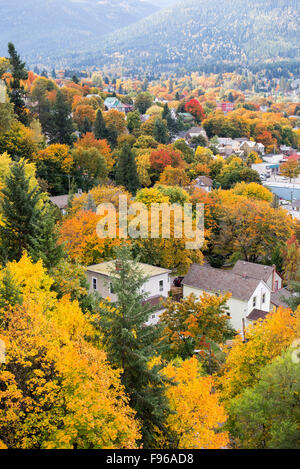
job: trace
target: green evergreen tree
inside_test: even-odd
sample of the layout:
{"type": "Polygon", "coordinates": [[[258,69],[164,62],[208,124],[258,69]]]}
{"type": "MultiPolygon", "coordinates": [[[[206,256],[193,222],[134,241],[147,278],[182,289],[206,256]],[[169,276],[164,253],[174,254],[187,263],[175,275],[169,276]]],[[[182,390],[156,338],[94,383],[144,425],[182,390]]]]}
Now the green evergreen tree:
{"type": "Polygon", "coordinates": [[[112,290],[117,296],[116,306],[117,312],[104,310],[100,312],[102,330],[105,344],[110,362],[116,367],[122,369],[121,380],[130,399],[130,404],[135,410],[138,418],[142,424],[142,441],[145,448],[153,448],[157,429],[165,433],[164,421],[169,412],[167,401],[164,395],[164,381],[160,373],[161,366],[149,367],[149,362],[153,355],[154,351],[158,351],[156,344],[160,334],[160,328],[156,326],[145,325],[154,309],[146,302],[147,296],[141,292],[145,279],[136,261],[132,260],[130,250],[127,246],[123,246],[116,251],[118,261],[111,275],[112,290]]]}
{"type": "Polygon", "coordinates": [[[14,260],[19,261],[22,255],[24,250],[28,251],[35,262],[42,257],[46,265],[55,262],[59,255],[60,249],[56,245],[54,229],[55,220],[48,204],[45,204],[43,197],[37,187],[30,188],[30,180],[25,173],[25,163],[22,161],[13,164],[11,168],[11,173],[6,179],[5,186],[3,190],[2,217],[3,224],[0,228],[1,248],[0,255],[3,263],[14,260]]]}
{"type": "Polygon", "coordinates": [[[130,192],[131,192],[134,196],[139,186],[139,180],[138,178],[136,164],[134,156],[130,146],[128,143],[125,143],[122,148],[120,154],[117,165],[116,174],[116,183],[123,186],[130,192]]]}
{"type": "Polygon", "coordinates": [[[74,128],[71,116],[71,111],[70,107],[66,101],[62,92],[59,90],[57,93],[56,101],[54,107],[52,111],[51,120],[51,124],[49,130],[50,142],[53,143],[67,144],[69,145],[73,143],[73,136],[74,128]]]}
{"type": "Polygon", "coordinates": [[[18,119],[24,124],[28,124],[28,118],[27,114],[25,110],[25,101],[26,93],[24,87],[21,83],[22,80],[26,80],[28,78],[28,74],[25,68],[25,63],[21,61],[20,57],[17,53],[13,44],[8,42],[9,61],[10,61],[12,77],[9,84],[9,96],[10,100],[14,106],[14,111],[18,119]]]}
{"type": "Polygon", "coordinates": [[[94,127],[94,135],[96,139],[106,139],[107,137],[107,131],[105,122],[103,116],[102,111],[99,109],[97,112],[94,127]]]}
{"type": "Polygon", "coordinates": [[[155,121],[154,125],[153,136],[156,141],[162,144],[166,144],[169,140],[168,130],[165,121],[159,118],[158,117],[155,121]]]}

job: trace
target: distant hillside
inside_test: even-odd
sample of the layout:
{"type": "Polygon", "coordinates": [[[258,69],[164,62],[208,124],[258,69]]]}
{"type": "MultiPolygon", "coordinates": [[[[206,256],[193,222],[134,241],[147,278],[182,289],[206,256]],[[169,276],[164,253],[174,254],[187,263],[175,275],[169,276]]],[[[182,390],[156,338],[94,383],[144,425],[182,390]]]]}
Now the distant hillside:
{"type": "Polygon", "coordinates": [[[299,60],[300,28],[300,0],[186,0],[142,20],[110,37],[95,51],[90,50],[81,55],[73,55],[72,60],[79,64],[98,65],[112,63],[119,63],[130,69],[138,71],[173,70],[183,68],[187,70],[196,70],[207,64],[216,69],[215,64],[244,66],[275,60],[299,60]]]}
{"type": "Polygon", "coordinates": [[[69,51],[81,51],[93,47],[100,47],[103,36],[137,21],[157,11],[158,7],[145,0],[29,0],[23,1],[17,0],[0,0],[0,56],[7,55],[7,43],[10,41],[14,43],[18,51],[30,62],[45,62],[45,57],[62,55],[69,51]]]}

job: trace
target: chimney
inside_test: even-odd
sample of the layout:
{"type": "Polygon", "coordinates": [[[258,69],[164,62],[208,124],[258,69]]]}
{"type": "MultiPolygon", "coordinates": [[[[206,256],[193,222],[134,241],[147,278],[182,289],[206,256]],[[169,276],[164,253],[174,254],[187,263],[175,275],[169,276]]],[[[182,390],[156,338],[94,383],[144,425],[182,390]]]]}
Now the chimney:
{"type": "Polygon", "coordinates": [[[274,293],[275,289],[275,277],[276,267],[274,263],[272,266],[272,290],[274,293]]]}

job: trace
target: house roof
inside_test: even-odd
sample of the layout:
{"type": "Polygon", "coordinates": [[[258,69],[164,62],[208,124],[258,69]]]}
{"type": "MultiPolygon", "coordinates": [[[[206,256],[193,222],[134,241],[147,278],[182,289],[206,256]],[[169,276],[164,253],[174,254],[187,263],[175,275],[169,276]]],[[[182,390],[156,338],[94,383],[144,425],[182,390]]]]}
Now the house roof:
{"type": "Polygon", "coordinates": [[[233,273],[236,274],[243,276],[244,275],[266,282],[272,273],[274,267],[270,266],[266,266],[261,264],[257,264],[249,262],[239,260],[235,265],[232,270],[233,273]]]}
{"type": "MultiPolygon", "coordinates": [[[[67,194],[65,195],[50,197],[50,201],[55,205],[59,207],[59,209],[63,209],[67,207],[68,205],[68,201],[70,196],[71,195],[67,194]]],[[[83,194],[77,194],[79,193],[75,194],[74,193],[74,197],[79,197],[83,194]]]]}
{"type": "Polygon", "coordinates": [[[156,311],[161,311],[159,310],[163,309],[163,302],[164,302],[168,301],[166,297],[159,296],[155,296],[153,297],[147,298],[143,303],[144,305],[147,304],[154,308],[155,308],[156,311]]]}
{"type": "Polygon", "coordinates": [[[271,296],[271,304],[275,305],[277,307],[281,306],[285,307],[289,306],[288,305],[285,300],[290,298],[292,295],[286,288],[282,288],[273,293],[272,291],[271,296]]]}
{"type": "Polygon", "coordinates": [[[204,128],[202,127],[193,127],[187,131],[186,135],[193,134],[201,134],[205,132],[204,128]]]}
{"type": "Polygon", "coordinates": [[[230,292],[234,298],[248,302],[261,280],[250,277],[244,277],[229,271],[213,268],[207,265],[192,264],[188,273],[183,280],[183,285],[194,287],[204,291],[208,291],[214,293],[218,292],[223,293],[230,292]]]}
{"type": "Polygon", "coordinates": [[[269,314],[268,312],[257,309],[253,309],[252,311],[247,317],[248,320],[255,321],[259,319],[265,319],[268,313],[269,314]]]}
{"type": "MultiPolygon", "coordinates": [[[[114,271],[116,262],[115,259],[111,261],[105,262],[99,264],[93,265],[87,267],[87,271],[100,274],[108,277],[112,277],[112,272],[114,271]]],[[[152,277],[163,274],[170,273],[172,272],[170,270],[147,264],[141,263],[137,263],[140,269],[146,277],[152,277]]]]}
{"type": "Polygon", "coordinates": [[[200,176],[199,177],[198,176],[196,180],[197,184],[198,182],[202,183],[202,185],[211,187],[213,183],[212,179],[206,176],[200,176]]]}

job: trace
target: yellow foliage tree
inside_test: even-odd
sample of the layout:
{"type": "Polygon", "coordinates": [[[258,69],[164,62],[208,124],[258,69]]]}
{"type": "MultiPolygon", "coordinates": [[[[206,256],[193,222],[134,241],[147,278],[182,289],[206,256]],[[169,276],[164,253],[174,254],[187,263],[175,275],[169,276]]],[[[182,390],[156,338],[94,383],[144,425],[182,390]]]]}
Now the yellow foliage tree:
{"type": "Polygon", "coordinates": [[[77,302],[71,302],[67,295],[58,301],[50,290],[51,281],[43,269],[41,263],[34,265],[25,254],[19,264],[15,263],[9,266],[18,282],[23,299],[23,305],[13,305],[1,312],[5,317],[5,327],[0,326],[0,336],[6,345],[6,362],[0,366],[0,447],[12,449],[78,449],[95,448],[99,449],[136,448],[136,441],[140,436],[138,426],[121,385],[118,370],[114,371],[107,362],[105,353],[94,346],[92,342],[94,331],[80,309],[77,302]],[[48,294],[51,298],[48,304],[44,301],[48,294]]]}
{"type": "Polygon", "coordinates": [[[221,425],[225,423],[227,418],[223,407],[220,405],[218,393],[213,392],[214,383],[212,377],[203,377],[200,366],[196,358],[193,357],[185,361],[179,361],[168,364],[163,370],[163,374],[174,383],[168,386],[166,392],[170,407],[173,412],[169,416],[167,420],[166,425],[173,438],[172,447],[178,449],[218,449],[226,447],[229,441],[228,434],[226,431],[220,431],[221,425]]]}
{"type": "Polygon", "coordinates": [[[246,331],[246,338],[245,342],[239,334],[233,341],[232,348],[227,351],[227,357],[219,383],[222,399],[227,402],[231,399],[241,395],[245,388],[253,386],[258,381],[260,372],[264,366],[287,349],[299,335],[300,329],[300,307],[295,314],[290,309],[280,307],[277,311],[269,314],[264,321],[260,320],[249,326],[246,331]]]}

